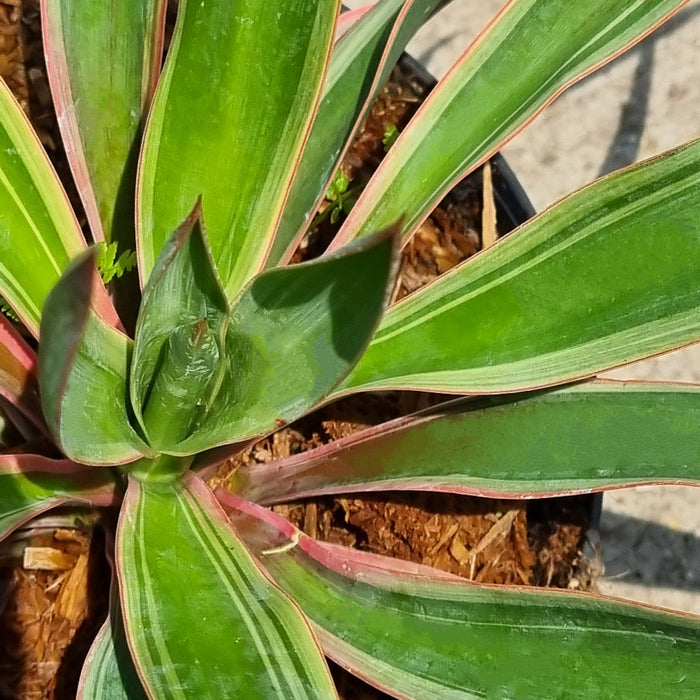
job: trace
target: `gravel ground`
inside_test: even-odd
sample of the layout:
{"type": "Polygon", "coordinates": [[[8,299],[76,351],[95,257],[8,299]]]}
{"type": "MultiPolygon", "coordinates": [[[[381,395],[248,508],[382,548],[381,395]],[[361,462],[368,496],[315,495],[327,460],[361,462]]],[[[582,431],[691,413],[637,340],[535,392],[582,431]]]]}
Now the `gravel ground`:
{"type": "MultiPolygon", "coordinates": [[[[692,0],[675,18],[627,54],[568,90],[506,147],[503,152],[538,211],[570,192],[603,174],[638,161],[700,136],[700,0],[692,0]]],[[[646,487],[606,493],[600,531],[604,572],[599,588],[606,593],[700,614],[700,493],[691,487],[646,487]]],[[[408,50],[439,78],[495,13],[505,4],[504,0],[455,1],[427,24],[408,50]]],[[[608,373],[615,378],[658,379],[700,382],[700,344],[608,373]]],[[[363,2],[349,2],[353,7],[363,2]]]]}

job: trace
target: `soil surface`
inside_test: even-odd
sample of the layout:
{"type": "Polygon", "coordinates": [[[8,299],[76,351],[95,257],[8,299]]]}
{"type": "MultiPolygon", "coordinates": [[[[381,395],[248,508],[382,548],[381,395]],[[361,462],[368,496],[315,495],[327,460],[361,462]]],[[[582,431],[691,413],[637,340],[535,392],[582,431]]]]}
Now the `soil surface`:
{"type": "Polygon", "coordinates": [[[98,630],[107,615],[110,573],[105,559],[104,540],[99,530],[58,527],[38,530],[34,527],[15,534],[9,546],[5,545],[0,551],[0,697],[4,700],[42,700],[46,698],[74,698],[83,661],[98,630]]]}
{"type": "MultiPolygon", "coordinates": [[[[586,499],[569,499],[523,503],[449,495],[388,493],[370,496],[325,497],[278,505],[274,508],[313,537],[442,568],[475,581],[501,584],[585,587],[588,579],[579,570],[582,539],[588,523],[586,499]]],[[[107,611],[109,576],[102,535],[73,528],[49,527],[38,532],[30,530],[0,550],[0,698],[74,698],[82,660],[107,611]]],[[[404,250],[394,300],[413,292],[481,249],[483,240],[493,240],[495,231],[488,171],[475,174],[442,202],[404,250]],[[482,236],[482,228],[494,229],[482,236]]],[[[29,116],[64,183],[83,225],[85,221],[69,172],[55,120],[42,55],[37,0],[0,1],[0,72],[29,116]]],[[[307,450],[358,430],[444,401],[445,395],[393,392],[341,400],[264,439],[220,469],[214,481],[226,485],[234,473],[252,462],[264,463],[307,450]]],[[[398,70],[381,94],[342,168],[350,190],[360,190],[389,148],[386,137],[394,127],[400,132],[417,108],[427,89],[407,70],[398,70]]],[[[320,255],[342,222],[343,210],[335,217],[322,213],[335,202],[328,200],[321,205],[319,224],[302,243],[295,261],[320,255]]],[[[387,697],[331,665],[343,698],[376,698],[387,697]]]]}

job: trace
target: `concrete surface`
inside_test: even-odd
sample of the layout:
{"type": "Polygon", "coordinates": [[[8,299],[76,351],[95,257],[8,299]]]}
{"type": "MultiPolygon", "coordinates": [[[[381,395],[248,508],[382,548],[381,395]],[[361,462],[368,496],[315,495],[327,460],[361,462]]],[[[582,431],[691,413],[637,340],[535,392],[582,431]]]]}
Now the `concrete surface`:
{"type": "MultiPolygon", "coordinates": [[[[541,116],[505,147],[503,152],[538,211],[567,193],[604,174],[700,136],[700,0],[692,0],[679,14],[633,50],[562,94],[541,116]]],[[[644,487],[605,494],[601,530],[604,576],[599,585],[602,592],[700,614],[700,490],[682,487],[644,487]]],[[[505,4],[505,0],[456,0],[428,23],[408,49],[437,77],[441,77],[493,15],[505,4]]],[[[690,348],[615,370],[609,374],[617,378],[660,379],[700,382],[700,344],[690,348]]],[[[564,11],[568,0],[561,0],[564,11]]]]}

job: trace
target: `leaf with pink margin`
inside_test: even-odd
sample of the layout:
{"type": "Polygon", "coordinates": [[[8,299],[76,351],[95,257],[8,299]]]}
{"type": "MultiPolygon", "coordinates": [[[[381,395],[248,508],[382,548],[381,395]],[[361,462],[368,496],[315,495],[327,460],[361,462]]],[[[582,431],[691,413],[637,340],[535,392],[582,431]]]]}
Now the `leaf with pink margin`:
{"type": "Polygon", "coordinates": [[[353,434],[324,446],[276,462],[252,464],[238,471],[232,489],[244,498],[265,504],[324,494],[402,490],[449,492],[501,498],[559,496],[650,483],[700,484],[700,444],[697,437],[700,420],[700,385],[595,381],[558,390],[457,400],[353,434]]]}
{"type": "Polygon", "coordinates": [[[21,525],[44,512],[59,506],[69,504],[80,504],[96,506],[109,506],[117,504],[120,499],[119,483],[111,470],[90,468],[65,460],[56,460],[29,454],[0,455],[0,541],[21,525]]]}
{"type": "Polygon", "coordinates": [[[10,322],[4,315],[0,315],[0,394],[34,424],[41,431],[46,431],[39,398],[36,374],[37,358],[34,351],[14,328],[10,322]]]}
{"type": "Polygon", "coordinates": [[[98,632],[86,656],[81,673],[76,698],[80,700],[146,700],[147,696],[140,681],[132,659],[126,638],[120,604],[117,579],[113,569],[110,590],[110,602],[108,618],[98,632]]]}
{"type": "Polygon", "coordinates": [[[0,293],[32,334],[37,335],[44,299],[71,259],[86,247],[77,221],[60,182],[27,118],[5,84],[0,80],[0,169],[3,173],[0,189],[0,293]]]}
{"type": "MultiPolygon", "coordinates": [[[[329,255],[288,267],[269,270],[255,277],[232,306],[220,355],[218,391],[212,395],[204,386],[199,393],[188,382],[182,386],[201,401],[202,419],[190,436],[173,446],[158,446],[164,453],[176,455],[188,455],[270,432],[282,421],[288,423],[311,410],[331,392],[358,361],[373,336],[394,284],[397,268],[395,226],[329,255]]],[[[161,416],[168,421],[167,401],[161,416]]]]}
{"type": "Polygon", "coordinates": [[[339,0],[268,2],[231,2],[227,0],[180,0],[177,24],[149,116],[138,175],[137,240],[141,285],[145,286],[162,246],[200,196],[213,254],[230,302],[264,265],[318,100],[332,45],[339,0]],[[207,88],[202,90],[203,75],[207,75],[207,88]]]}
{"type": "Polygon", "coordinates": [[[476,585],[438,572],[431,576],[423,569],[410,571],[408,565],[364,552],[314,541],[271,512],[225,492],[217,492],[234,527],[275,582],[296,601],[313,624],[325,653],[345,668],[390,694],[404,698],[540,697],[544,687],[549,697],[665,697],[671,687],[674,693],[694,698],[700,691],[700,619],[593,595],[558,591],[476,585]]]}
{"type": "Polygon", "coordinates": [[[571,194],[496,243],[389,308],[367,350],[335,395],[363,390],[410,389],[471,394],[490,394],[537,389],[587,378],[607,369],[700,341],[700,139],[628,168],[611,174],[571,194]],[[663,244],[659,246],[656,231],[663,231],[663,244]]]}
{"type": "Polygon", "coordinates": [[[198,202],[192,212],[168,240],[162,250],[143,293],[134,338],[134,349],[129,378],[131,406],[147,441],[156,450],[166,450],[190,435],[194,427],[205,420],[206,411],[221,382],[219,367],[223,364],[223,343],[228,322],[228,304],[214,265],[198,202]]]}
{"type": "Polygon", "coordinates": [[[91,0],[41,0],[42,27],[48,77],[66,154],[87,215],[94,241],[118,239],[120,250],[134,249],[134,196],[138,152],[145,118],[161,65],[166,0],[122,0],[118,2],[95,2],[91,0]]]}
{"type": "Polygon", "coordinates": [[[110,466],[132,462],[144,456],[154,456],[130,423],[127,381],[132,345],[131,340],[121,332],[105,323],[94,311],[94,299],[101,282],[94,264],[94,247],[73,261],[46,301],[41,329],[42,339],[39,350],[39,383],[44,414],[51,433],[61,450],[72,460],[86,464],[110,466]]]}
{"type": "Polygon", "coordinates": [[[139,482],[131,476],[117,530],[116,561],[125,630],[134,663],[149,697],[165,697],[172,688],[179,689],[183,697],[239,698],[331,698],[336,696],[327,666],[307,623],[297,608],[264,574],[230,526],[227,517],[207,486],[192,472],[187,472],[180,481],[165,483],[139,482]]]}
{"type": "Polygon", "coordinates": [[[288,263],[334,176],[344,155],[360,127],[374,100],[386,83],[397,61],[411,39],[424,23],[451,0],[385,0],[369,7],[334,47],[321,98],[308,139],[303,150],[266,264],[267,268],[288,263]]]}
{"type": "Polygon", "coordinates": [[[373,2],[358,8],[343,11],[338,18],[336,29],[335,40],[336,42],[365,14],[377,3],[373,2]]]}
{"type": "Polygon", "coordinates": [[[665,21],[686,4],[688,0],[606,0],[579,0],[566,4],[544,0],[510,0],[491,23],[472,44],[431,94],[400,136],[364,190],[331,247],[335,249],[356,237],[365,235],[402,216],[404,238],[411,235],[451,187],[495,153],[565,89],[623,52],[665,21]]]}

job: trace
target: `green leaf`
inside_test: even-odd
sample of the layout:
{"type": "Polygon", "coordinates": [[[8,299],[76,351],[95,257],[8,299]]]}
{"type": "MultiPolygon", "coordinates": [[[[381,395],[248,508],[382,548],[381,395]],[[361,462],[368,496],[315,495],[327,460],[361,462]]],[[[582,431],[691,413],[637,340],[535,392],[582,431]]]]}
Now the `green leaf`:
{"type": "Polygon", "coordinates": [[[385,0],[377,3],[361,16],[334,47],[319,108],[297,169],[267,264],[269,268],[289,259],[297,242],[322,198],[331,177],[337,168],[340,157],[368,111],[374,99],[386,82],[395,64],[411,38],[432,13],[450,0],[385,0]]]}
{"type": "Polygon", "coordinates": [[[4,83],[0,80],[0,293],[30,331],[37,337],[44,300],[72,258],[85,248],[85,243],[70,205],[41,145],[21,109],[4,83]]]}
{"type": "Polygon", "coordinates": [[[275,463],[248,466],[240,475],[235,492],[249,500],[268,503],[320,494],[405,489],[457,492],[501,498],[561,495],[633,484],[671,482],[700,483],[700,386],[661,384],[621,384],[610,382],[593,382],[553,391],[456,401],[352,435],[325,446],[275,463]]]}
{"type": "Polygon", "coordinates": [[[67,155],[95,240],[119,241],[120,248],[134,248],[134,192],[136,180],[136,166],[144,121],[161,63],[162,37],[166,4],[164,0],[128,0],[114,3],[89,0],[57,0],[42,3],[42,19],[49,80],[67,155]]]}
{"type": "Polygon", "coordinates": [[[336,254],[291,267],[271,270],[255,278],[232,308],[225,341],[225,366],[219,389],[209,405],[198,407],[206,414],[202,426],[173,450],[173,454],[193,454],[218,445],[235,442],[272,430],[282,422],[289,422],[311,409],[337,385],[363,353],[378,324],[394,281],[395,247],[394,227],[365,240],[368,244],[349,246],[336,254]]]}
{"type": "Polygon", "coordinates": [[[110,594],[110,607],[109,616],[100,629],[88,652],[81,673],[76,700],[146,700],[147,696],[140,681],[129,650],[124,630],[123,621],[117,589],[117,583],[113,576],[110,594]]]}
{"type": "Polygon", "coordinates": [[[388,310],[370,348],[339,390],[399,387],[478,393],[519,390],[565,382],[700,339],[700,140],[646,163],[605,178],[567,198],[475,258],[458,267],[388,310]]]}
{"type": "Polygon", "coordinates": [[[340,15],[337,21],[335,39],[336,44],[358,20],[376,4],[376,2],[370,2],[365,5],[354,9],[343,7],[340,15]]]}
{"type": "Polygon", "coordinates": [[[180,0],[178,21],[147,128],[140,179],[137,228],[140,273],[144,285],[167,238],[188,214],[200,195],[215,261],[231,300],[264,263],[317,101],[331,45],[338,0],[272,2],[216,0],[180,0]]]}
{"type": "Polygon", "coordinates": [[[167,485],[146,484],[131,478],[117,531],[116,558],[126,633],[139,674],[150,697],[195,698],[279,698],[336,697],[324,659],[299,610],[265,576],[228,525],[228,521],[207,487],[190,471],[182,481],[167,485]]]}
{"type": "Polygon", "coordinates": [[[74,461],[99,465],[119,464],[134,461],[149,450],[131,426],[127,408],[127,377],[132,343],[127,337],[100,319],[93,310],[95,291],[101,283],[95,266],[93,249],[76,259],[47,298],[41,328],[42,339],[39,351],[39,383],[44,413],[51,433],[62,451],[74,461]]]}
{"type": "Polygon", "coordinates": [[[170,449],[191,435],[203,422],[223,379],[224,367],[224,345],[228,319],[226,298],[213,262],[201,220],[201,212],[198,205],[164,247],[146,287],[138,319],[130,387],[132,405],[150,443],[155,448],[170,449]]]}
{"type": "Polygon", "coordinates": [[[381,164],[348,218],[334,243],[334,247],[383,227],[403,216],[402,234],[409,236],[454,184],[495,152],[563,90],[637,41],[683,5],[685,0],[582,0],[565,3],[548,0],[514,0],[472,45],[424,104],[381,164]]]}
{"type": "Polygon", "coordinates": [[[314,626],[325,652],[345,667],[392,694],[412,698],[626,698],[697,697],[700,693],[700,619],[591,595],[521,588],[481,587],[428,568],[311,540],[278,516],[233,497],[224,496],[235,529],[278,585],[299,604],[314,626]]]}
{"type": "Polygon", "coordinates": [[[44,512],[64,504],[111,505],[119,499],[116,490],[116,480],[110,469],[90,469],[66,460],[55,460],[29,454],[0,455],[0,541],[19,526],[44,512]]]}

